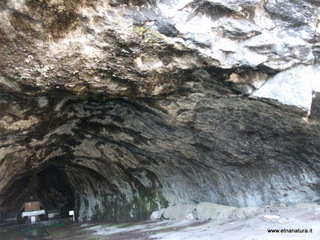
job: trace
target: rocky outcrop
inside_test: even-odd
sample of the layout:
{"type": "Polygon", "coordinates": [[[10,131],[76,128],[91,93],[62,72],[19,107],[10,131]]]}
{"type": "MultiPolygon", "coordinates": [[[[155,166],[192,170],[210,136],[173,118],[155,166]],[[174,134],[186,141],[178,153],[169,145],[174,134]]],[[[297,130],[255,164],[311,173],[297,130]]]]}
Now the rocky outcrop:
{"type": "Polygon", "coordinates": [[[257,215],[264,213],[267,211],[263,208],[255,207],[244,207],[240,208],[229,206],[217,204],[209,202],[202,202],[195,205],[178,205],[169,207],[153,212],[150,217],[151,220],[161,219],[180,220],[200,220],[204,221],[211,220],[218,220],[222,221],[248,218],[257,215]]]}
{"type": "MultiPolygon", "coordinates": [[[[238,69],[246,68],[273,74],[290,68],[296,65],[311,65],[318,60],[317,43],[319,39],[318,3],[311,1],[264,1],[256,0],[236,1],[232,0],[222,1],[184,1],[180,0],[160,1],[112,1],[108,3],[104,1],[60,1],[46,0],[41,2],[32,0],[2,1],[1,6],[1,15],[4,20],[1,24],[1,84],[10,90],[33,94],[46,94],[53,91],[59,90],[80,95],[101,94],[107,97],[129,96],[134,97],[145,97],[163,94],[174,91],[179,83],[177,72],[189,69],[213,67],[228,69],[225,79],[238,69]]],[[[267,78],[254,79],[254,88],[258,88],[267,78]]],[[[313,79],[313,87],[319,89],[319,82],[313,79]]],[[[271,93],[267,97],[283,100],[271,93]]],[[[310,84],[300,79],[299,84],[310,84]]],[[[319,78],[319,69],[315,73],[319,78]]],[[[301,87],[294,84],[295,89],[301,87]]],[[[310,68],[303,70],[309,72],[310,68]]]]}
{"type": "Polygon", "coordinates": [[[146,218],[153,210],[176,204],[191,204],[202,201],[231,205],[239,207],[272,205],[319,201],[319,130],[317,98],[312,102],[320,88],[318,43],[319,37],[319,3],[315,1],[265,1],[261,0],[187,1],[117,1],[7,0],[0,3],[0,81],[0,212],[7,213],[17,208],[32,195],[49,205],[65,202],[64,209],[76,209],[77,220],[146,218]]]}

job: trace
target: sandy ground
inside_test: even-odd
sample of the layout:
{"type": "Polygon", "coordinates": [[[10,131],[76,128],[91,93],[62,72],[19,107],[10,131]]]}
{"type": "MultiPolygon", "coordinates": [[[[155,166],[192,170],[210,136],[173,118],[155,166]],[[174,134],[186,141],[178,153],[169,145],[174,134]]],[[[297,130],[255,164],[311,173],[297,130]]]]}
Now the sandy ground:
{"type": "Polygon", "coordinates": [[[54,226],[48,226],[44,229],[50,235],[46,237],[29,237],[33,230],[32,228],[16,230],[1,234],[0,239],[7,240],[48,239],[55,240],[185,240],[258,240],[300,240],[304,239],[309,240],[320,240],[320,209],[308,208],[300,208],[291,209],[283,209],[276,212],[261,214],[250,218],[244,219],[220,222],[218,221],[209,221],[187,220],[180,221],[176,220],[164,220],[120,223],[100,223],[80,224],[76,223],[66,224],[57,224],[54,226]],[[268,233],[268,229],[276,229],[290,231],[290,229],[306,229],[309,233],[268,233]],[[274,220],[266,220],[267,217],[274,220]]]}

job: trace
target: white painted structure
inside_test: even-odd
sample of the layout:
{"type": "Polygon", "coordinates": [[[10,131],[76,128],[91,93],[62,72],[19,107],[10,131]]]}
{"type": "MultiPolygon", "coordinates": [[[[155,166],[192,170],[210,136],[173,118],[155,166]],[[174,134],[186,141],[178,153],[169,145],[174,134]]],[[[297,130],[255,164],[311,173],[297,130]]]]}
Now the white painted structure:
{"type": "Polygon", "coordinates": [[[69,216],[72,216],[72,220],[75,221],[75,215],[74,210],[70,210],[69,212],[69,216]]]}
{"type": "Polygon", "coordinates": [[[35,223],[36,221],[36,217],[40,215],[44,215],[45,214],[45,210],[36,210],[38,211],[34,211],[22,212],[22,217],[30,217],[31,221],[31,223],[35,223]]]}

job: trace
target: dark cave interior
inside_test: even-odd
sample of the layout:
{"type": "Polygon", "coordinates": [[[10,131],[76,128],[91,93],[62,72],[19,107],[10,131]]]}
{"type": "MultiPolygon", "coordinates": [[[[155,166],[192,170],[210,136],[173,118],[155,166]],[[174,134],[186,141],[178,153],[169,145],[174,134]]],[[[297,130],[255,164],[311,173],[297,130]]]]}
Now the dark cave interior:
{"type": "Polygon", "coordinates": [[[55,210],[59,212],[60,217],[68,217],[69,211],[75,209],[76,200],[75,199],[74,191],[70,185],[66,173],[63,168],[56,166],[47,166],[46,168],[36,173],[26,176],[15,181],[7,191],[8,192],[6,201],[2,204],[8,206],[8,210],[6,214],[7,215],[16,217],[19,222],[21,222],[21,214],[23,210],[24,203],[38,201],[41,205],[41,209],[44,209],[47,213],[55,210]]]}
{"type": "Polygon", "coordinates": [[[59,209],[59,212],[64,216],[68,216],[68,211],[74,209],[75,205],[75,199],[74,192],[68,182],[68,178],[65,172],[57,167],[47,167],[47,168],[38,173],[37,173],[36,177],[39,183],[38,194],[39,201],[43,203],[44,207],[49,208],[54,208],[59,209]]]}

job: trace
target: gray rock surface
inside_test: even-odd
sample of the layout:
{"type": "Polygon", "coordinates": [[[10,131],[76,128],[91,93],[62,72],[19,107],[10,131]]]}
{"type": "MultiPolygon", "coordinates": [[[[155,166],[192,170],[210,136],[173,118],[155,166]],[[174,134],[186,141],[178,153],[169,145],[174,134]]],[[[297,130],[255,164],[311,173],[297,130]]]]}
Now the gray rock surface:
{"type": "Polygon", "coordinates": [[[211,220],[220,220],[224,221],[232,219],[240,219],[249,218],[261,214],[265,212],[265,208],[253,207],[245,207],[239,208],[231,206],[223,205],[210,202],[202,202],[195,205],[179,205],[168,207],[166,209],[153,212],[150,219],[161,219],[161,218],[173,220],[204,220],[202,221],[211,220]]]}
{"type": "MultiPolygon", "coordinates": [[[[177,205],[175,206],[167,207],[163,213],[163,218],[166,219],[179,220],[190,219],[190,214],[193,215],[193,214],[196,210],[195,205],[177,205]]],[[[194,217],[193,219],[195,219],[194,217]]]]}
{"type": "Polygon", "coordinates": [[[196,207],[198,215],[199,220],[224,220],[231,219],[237,209],[236,207],[228,206],[207,202],[200,202],[196,207]]]}
{"type": "Polygon", "coordinates": [[[319,73],[319,68],[312,66],[306,66],[300,65],[285,71],[279,73],[269,78],[267,82],[261,87],[252,94],[253,97],[264,97],[276,99],[285,104],[294,105],[307,109],[311,109],[313,94],[314,89],[320,86],[319,73]]]}
{"type": "Polygon", "coordinates": [[[49,205],[52,188],[58,205],[65,203],[63,212],[75,208],[77,220],[82,221],[109,219],[116,220],[146,218],[155,210],[174,205],[193,205],[200,202],[211,202],[238,207],[257,207],[319,201],[319,139],[318,98],[311,99],[319,90],[319,3],[315,1],[256,0],[234,1],[144,0],[120,1],[6,0],[0,2],[0,123],[0,212],[6,214],[18,208],[33,195],[49,205]],[[308,110],[311,118],[304,119],[308,110]]]}
{"type": "MultiPolygon", "coordinates": [[[[1,54],[1,69],[0,82],[2,86],[18,92],[50,92],[58,89],[80,95],[98,93],[108,96],[128,96],[143,97],[168,93],[175,89],[177,79],[173,73],[180,70],[207,67],[218,67],[228,69],[243,67],[256,68],[271,72],[282,71],[300,64],[312,65],[317,59],[317,41],[319,37],[318,18],[318,2],[277,0],[267,1],[185,1],[181,0],[155,1],[141,1],[137,3],[125,1],[115,1],[108,3],[104,1],[88,2],[46,0],[40,3],[33,0],[18,1],[10,0],[1,2],[1,32],[2,40],[0,44],[1,54]]],[[[283,99],[271,93],[268,97],[283,100],[283,99]]],[[[247,94],[249,90],[239,90],[247,94]]],[[[262,79],[254,79],[259,83],[262,79]]]]}
{"type": "Polygon", "coordinates": [[[152,213],[150,217],[151,220],[154,220],[163,218],[163,215],[165,211],[164,207],[163,209],[158,210],[153,212],[152,213]]]}

